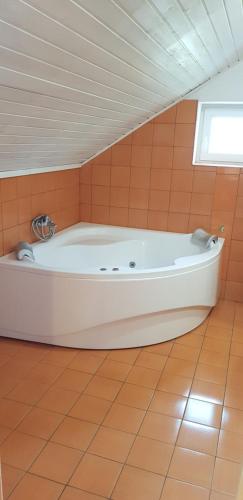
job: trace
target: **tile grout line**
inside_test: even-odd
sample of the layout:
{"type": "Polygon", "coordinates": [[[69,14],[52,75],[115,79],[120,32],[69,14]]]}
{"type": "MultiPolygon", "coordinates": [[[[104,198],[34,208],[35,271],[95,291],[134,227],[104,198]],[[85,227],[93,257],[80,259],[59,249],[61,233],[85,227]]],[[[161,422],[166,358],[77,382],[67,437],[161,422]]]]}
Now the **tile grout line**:
{"type": "MultiPolygon", "coordinates": [[[[230,355],[232,344],[233,331],[234,329],[236,310],[236,305],[234,305],[234,316],[231,331],[232,331],[230,339],[230,346],[228,354],[228,359],[226,377],[224,391],[224,395],[220,423],[219,432],[217,441],[217,445],[215,455],[214,465],[212,477],[211,482],[211,491],[215,491],[212,489],[213,485],[213,481],[216,463],[216,461],[218,457],[218,449],[220,437],[220,434],[222,427],[223,414],[225,405],[225,397],[227,385],[227,381],[228,377],[230,360],[230,355]]],[[[236,462],[231,461],[234,463],[236,462]]]]}
{"type": "MultiPolygon", "coordinates": [[[[165,481],[163,486],[160,500],[162,500],[162,497],[165,485],[167,478],[170,478],[169,471],[170,469],[175,452],[179,436],[183,421],[184,421],[184,416],[186,412],[186,409],[187,407],[191,389],[190,389],[189,393],[187,397],[187,403],[186,403],[182,418],[181,417],[181,422],[179,427],[175,443],[174,442],[174,447],[170,462],[169,463],[167,473],[165,477],[165,481]]],[[[195,376],[196,370],[198,363],[199,357],[202,350],[203,343],[202,341],[201,347],[199,352],[195,369],[192,379],[191,388],[193,383],[195,376]]],[[[208,322],[203,336],[203,340],[205,338],[205,334],[208,326],[208,322]]],[[[194,485],[193,483],[188,483],[186,484],[190,484],[194,485]]],[[[208,318],[207,316],[206,320],[206,322],[208,318]]],[[[173,478],[171,478],[171,479],[175,479],[173,478]]]]}

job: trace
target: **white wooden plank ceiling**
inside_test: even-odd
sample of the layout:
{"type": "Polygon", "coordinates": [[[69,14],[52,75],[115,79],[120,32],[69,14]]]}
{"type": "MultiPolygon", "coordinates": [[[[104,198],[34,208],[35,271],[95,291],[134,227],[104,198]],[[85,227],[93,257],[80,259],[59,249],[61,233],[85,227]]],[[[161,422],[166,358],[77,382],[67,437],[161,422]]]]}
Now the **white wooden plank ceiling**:
{"type": "Polygon", "coordinates": [[[242,0],[0,0],[0,172],[26,169],[43,168],[82,163],[166,107],[184,96],[193,89],[243,58],[243,15],[242,0]]]}

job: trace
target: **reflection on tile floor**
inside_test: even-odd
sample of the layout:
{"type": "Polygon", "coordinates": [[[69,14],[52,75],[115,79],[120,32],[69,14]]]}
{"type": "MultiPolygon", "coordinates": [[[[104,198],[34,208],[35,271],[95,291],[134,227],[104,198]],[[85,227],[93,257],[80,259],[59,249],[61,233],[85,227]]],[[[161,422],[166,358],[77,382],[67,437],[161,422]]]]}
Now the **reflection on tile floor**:
{"type": "Polygon", "coordinates": [[[174,341],[138,349],[103,351],[94,351],[69,349],[5,339],[0,339],[0,452],[3,470],[4,500],[100,500],[104,499],[129,500],[232,500],[236,497],[243,458],[243,304],[221,301],[202,326],[174,341]]]}

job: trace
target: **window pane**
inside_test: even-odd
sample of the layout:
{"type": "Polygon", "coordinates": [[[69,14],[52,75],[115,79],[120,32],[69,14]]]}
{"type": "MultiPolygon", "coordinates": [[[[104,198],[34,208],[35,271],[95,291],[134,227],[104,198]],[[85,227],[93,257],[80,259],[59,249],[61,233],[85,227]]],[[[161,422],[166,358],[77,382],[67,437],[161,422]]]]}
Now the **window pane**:
{"type": "Polygon", "coordinates": [[[225,154],[236,155],[243,154],[243,117],[226,117],[221,116],[217,117],[212,117],[211,122],[209,137],[208,148],[208,154],[225,154]]]}

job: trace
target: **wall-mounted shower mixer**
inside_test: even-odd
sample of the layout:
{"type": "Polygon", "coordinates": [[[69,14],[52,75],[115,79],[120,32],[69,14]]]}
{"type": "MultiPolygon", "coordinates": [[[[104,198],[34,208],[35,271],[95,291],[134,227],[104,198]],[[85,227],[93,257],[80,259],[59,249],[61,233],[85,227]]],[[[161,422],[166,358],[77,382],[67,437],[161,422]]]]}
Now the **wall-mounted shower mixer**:
{"type": "Polygon", "coordinates": [[[32,221],[32,229],[34,233],[37,238],[43,241],[46,241],[53,237],[55,233],[56,229],[56,225],[51,219],[48,215],[42,215],[35,217],[32,221]]]}

